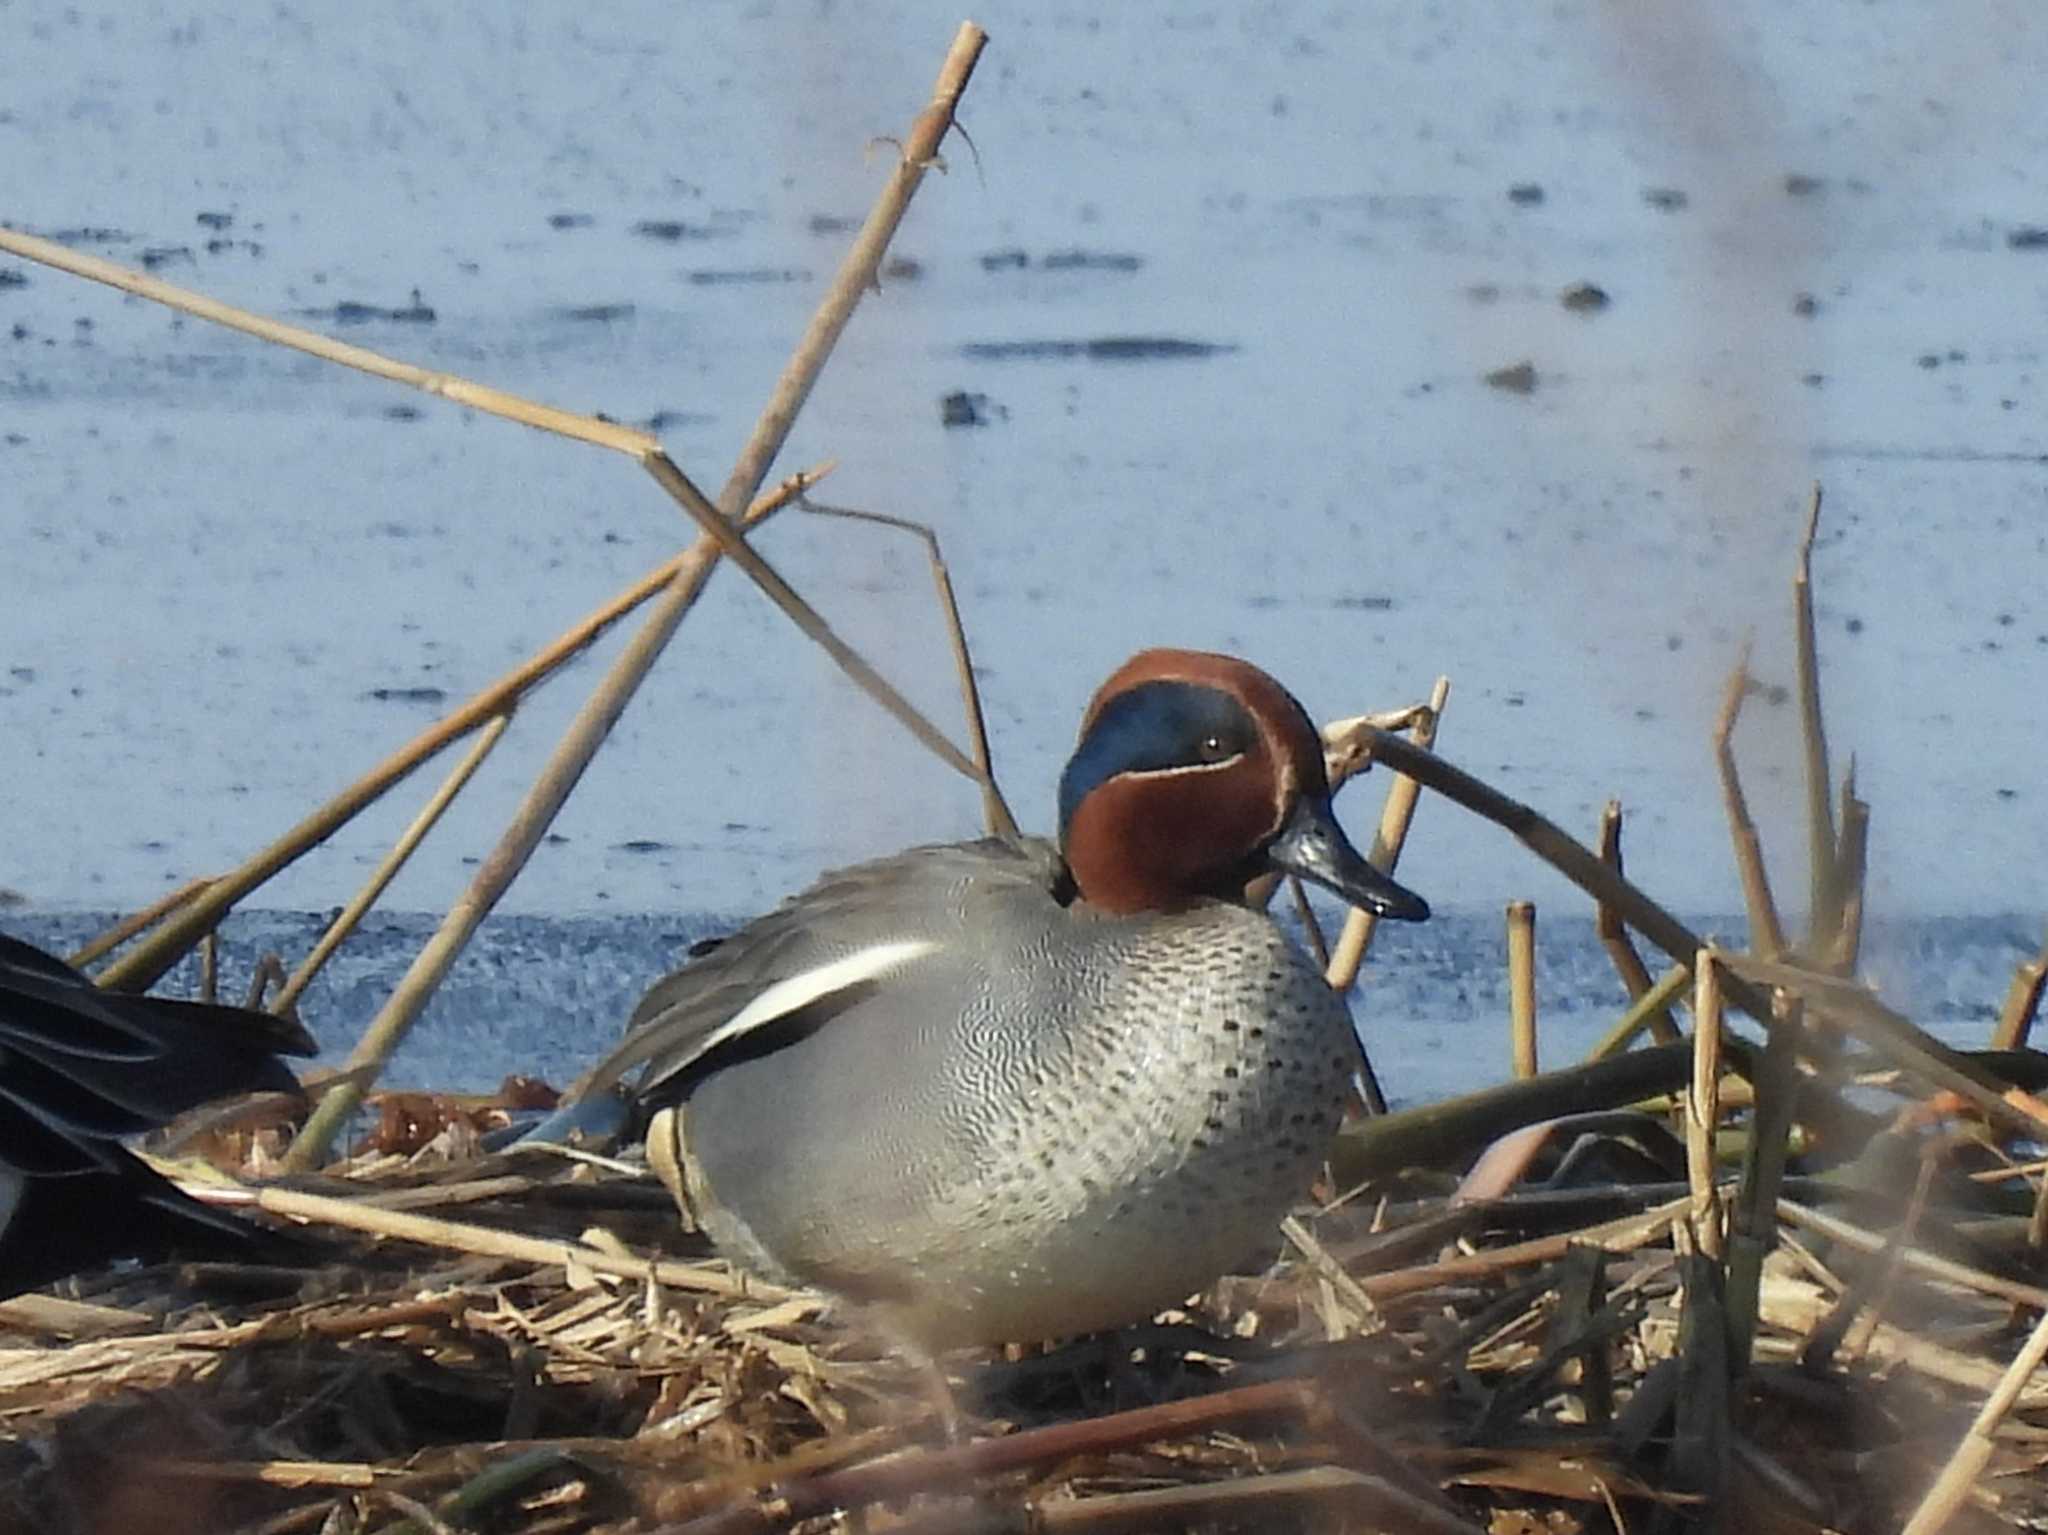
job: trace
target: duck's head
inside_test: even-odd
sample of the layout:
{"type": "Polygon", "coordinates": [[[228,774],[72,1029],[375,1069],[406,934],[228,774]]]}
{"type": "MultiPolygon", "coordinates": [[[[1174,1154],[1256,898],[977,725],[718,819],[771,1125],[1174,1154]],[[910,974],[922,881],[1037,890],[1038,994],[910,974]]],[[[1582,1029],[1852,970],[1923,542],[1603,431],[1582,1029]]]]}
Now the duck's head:
{"type": "Polygon", "coordinates": [[[1383,916],[1412,921],[1428,917],[1428,904],[1365,862],[1333,819],[1320,736],[1300,703],[1267,673],[1237,658],[1201,652],[1154,648],[1133,656],[1100,687],[1085,713],[1077,746],[1060,779],[1060,843],[1081,898],[1096,908],[1117,913],[1176,910],[1202,898],[1243,901],[1248,883],[1272,871],[1295,873],[1383,916]]]}

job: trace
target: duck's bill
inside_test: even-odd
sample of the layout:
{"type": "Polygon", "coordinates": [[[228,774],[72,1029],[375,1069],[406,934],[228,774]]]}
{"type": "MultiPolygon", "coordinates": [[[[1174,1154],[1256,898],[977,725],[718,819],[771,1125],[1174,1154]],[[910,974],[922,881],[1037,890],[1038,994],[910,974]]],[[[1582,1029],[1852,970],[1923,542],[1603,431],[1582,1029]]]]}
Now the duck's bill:
{"type": "Polygon", "coordinates": [[[1393,920],[1422,921],[1431,913],[1426,901],[1371,865],[1354,848],[1333,817],[1328,800],[1304,795],[1267,853],[1273,868],[1300,876],[1334,892],[1352,904],[1393,920]]]}

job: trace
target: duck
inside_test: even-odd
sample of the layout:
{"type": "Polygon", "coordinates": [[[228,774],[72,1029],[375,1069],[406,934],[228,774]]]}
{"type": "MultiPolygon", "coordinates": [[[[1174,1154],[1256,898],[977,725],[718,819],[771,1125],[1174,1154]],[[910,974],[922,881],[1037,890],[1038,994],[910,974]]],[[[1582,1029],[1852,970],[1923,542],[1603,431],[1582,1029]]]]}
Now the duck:
{"type": "Polygon", "coordinates": [[[639,1003],[617,1048],[577,1084],[576,1095],[625,1094],[644,1128],[648,1159],[690,1224],[745,1272],[878,1310],[897,1336],[924,1350],[1081,1336],[1144,1320],[1179,1303],[1274,1242],[1279,1218],[1307,1193],[1344,1109],[1360,1053],[1346,1004],[1300,947],[1250,897],[1268,875],[1291,872],[1383,917],[1419,922],[1429,906],[1361,856],[1334,819],[1320,735],[1296,697],[1250,661],[1201,651],[1150,648],[1128,659],[1094,692],[1058,786],[1059,837],[927,845],[834,872],[659,980],[639,1003]]]}
{"type": "Polygon", "coordinates": [[[263,1090],[300,1094],[300,1083],[280,1056],[314,1055],[316,1043],[298,1022],[239,1007],[106,992],[63,960],[19,939],[0,933],[0,1299],[121,1259],[247,1259],[271,1256],[285,1239],[257,1225],[193,1200],[131,1152],[123,1142],[213,1099],[263,1090]]]}

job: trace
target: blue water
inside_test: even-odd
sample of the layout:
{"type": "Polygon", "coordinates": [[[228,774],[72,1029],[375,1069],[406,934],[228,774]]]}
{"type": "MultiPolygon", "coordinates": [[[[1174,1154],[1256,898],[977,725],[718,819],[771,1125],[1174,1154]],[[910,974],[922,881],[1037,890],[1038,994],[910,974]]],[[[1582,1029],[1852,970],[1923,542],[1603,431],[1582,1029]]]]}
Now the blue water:
{"type": "MultiPolygon", "coordinates": [[[[616,1036],[642,992],[698,938],[731,930],[735,919],[713,915],[547,917],[511,914],[486,922],[393,1062],[389,1085],[478,1091],[495,1088],[506,1073],[518,1070],[563,1084],[589,1065],[616,1036]]],[[[1383,924],[1353,1004],[1354,1016],[1392,1103],[1423,1101],[1486,1084],[1509,1074],[1505,941],[1499,919],[1451,912],[1418,926],[1383,924]]],[[[1866,967],[1894,1004],[1957,1045],[1984,1045],[2015,965],[2038,950],[2039,924],[2016,918],[1894,920],[1875,924],[1865,938],[1866,967]]],[[[1625,997],[1588,918],[1538,916],[1539,1063],[1563,1067],[1582,1057],[1625,1006],[1625,997]]],[[[300,1007],[332,1064],[346,1052],[430,932],[435,918],[413,914],[374,917],[307,992],[300,1007]]],[[[223,996],[241,996],[253,963],[266,950],[295,956],[309,948],[325,919],[312,913],[238,913],[224,926],[223,996]]],[[[91,914],[0,918],[9,931],[59,950],[80,943],[101,925],[91,914]]],[[[1706,918],[1694,923],[1703,932],[1740,937],[1740,920],[1706,918]]],[[[164,983],[168,995],[196,985],[196,964],[190,962],[164,983]]]]}
{"type": "MultiPolygon", "coordinates": [[[[849,329],[776,469],[838,459],[828,499],[931,521],[945,540],[981,674],[998,769],[1025,825],[1048,828],[1054,782],[1088,692],[1131,649],[1164,642],[1235,650],[1269,666],[1322,718],[1410,702],[1450,675],[1445,754],[1587,834],[1609,795],[1627,801],[1630,873],[1682,910],[1740,906],[1706,738],[1726,673],[1750,634],[1761,681],[1738,742],[1783,898],[1804,887],[1786,582],[1808,481],[1830,488],[1815,570],[1833,749],[1873,804],[1870,911],[1902,923],[1980,918],[1985,957],[1914,939],[1871,947],[1872,973],[1941,997],[1996,997],[2011,913],[2047,912],[2048,447],[2039,321],[2048,309],[2048,15],[1998,0],[1898,9],[1807,0],[1522,7],[1001,3],[942,176],[929,178],[894,249],[905,258],[849,329]],[[1581,282],[1609,295],[1605,309],[1567,310],[1559,296],[1581,282]],[[1525,361],[1532,393],[1489,387],[1485,374],[1525,361]],[[950,395],[978,396],[981,426],[946,425],[950,395]],[[1148,361],[1109,341],[1174,342],[1148,361]]],[[[652,428],[698,481],[716,487],[882,178],[960,18],[935,0],[525,7],[17,1],[0,4],[0,221],[412,361],[652,428]]],[[[626,462],[235,336],[76,279],[0,257],[0,888],[35,919],[141,906],[185,879],[229,867],[689,538],[683,518],[626,462]]],[[[551,1000],[500,1053],[507,1065],[603,1034],[654,965],[663,912],[757,911],[837,863],[977,830],[976,797],[850,688],[737,574],[723,571],[627,713],[504,908],[558,927],[493,924],[443,1029],[512,1030],[524,996],[551,1000]]],[[[758,536],[769,558],[936,719],[954,728],[955,686],[920,549],[870,528],[788,513],[758,536]]],[[[1471,927],[1470,951],[1361,1008],[1423,1030],[1483,975],[1500,904],[1531,896],[1562,917],[1584,905],[1497,830],[1426,802],[1402,877],[1471,927]]],[[[401,910],[444,910],[471,878],[617,638],[530,699],[495,757],[390,894],[401,910]]],[[[256,905],[320,911],[346,901],[429,790],[410,783],[256,897],[256,905]]],[[[345,1038],[401,950],[344,958],[341,1000],[309,999],[315,1023],[345,1038]]],[[[1443,1063],[1494,1061],[1491,1000],[1437,1048],[1443,1063]]],[[[1454,932],[1388,938],[1390,977],[1454,932]]],[[[430,1064],[478,1081],[501,1064],[455,1049],[430,1064]]],[[[1339,804],[1354,827],[1372,824],[1370,785],[1339,804]]]]}

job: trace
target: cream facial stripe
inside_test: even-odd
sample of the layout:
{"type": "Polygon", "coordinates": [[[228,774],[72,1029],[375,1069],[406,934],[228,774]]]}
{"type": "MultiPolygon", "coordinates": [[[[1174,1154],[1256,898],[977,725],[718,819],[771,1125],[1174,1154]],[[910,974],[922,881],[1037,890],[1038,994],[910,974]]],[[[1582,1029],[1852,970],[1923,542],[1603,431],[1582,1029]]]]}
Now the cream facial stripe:
{"type": "Polygon", "coordinates": [[[699,1056],[726,1041],[862,982],[875,980],[935,951],[939,946],[935,941],[919,939],[879,943],[856,951],[838,959],[788,977],[766,988],[706,1039],[699,1056]]]}

